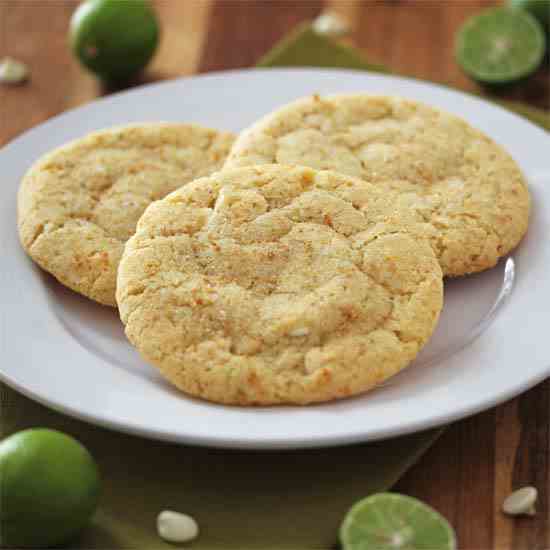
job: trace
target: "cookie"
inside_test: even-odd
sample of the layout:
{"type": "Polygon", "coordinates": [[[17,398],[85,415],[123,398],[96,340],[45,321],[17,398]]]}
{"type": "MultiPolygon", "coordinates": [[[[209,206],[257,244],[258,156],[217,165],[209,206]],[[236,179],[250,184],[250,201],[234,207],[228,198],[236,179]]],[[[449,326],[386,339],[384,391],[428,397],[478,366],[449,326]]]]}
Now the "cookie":
{"type": "Polygon", "coordinates": [[[56,277],[62,284],[102,304],[115,306],[116,271],[126,241],[134,232],[137,221],[148,205],[194,179],[210,174],[221,167],[234,139],[234,135],[192,125],[155,123],[134,125],[98,131],[47,154],[34,164],[23,178],[18,197],[18,224],[21,243],[28,254],[38,265],[56,277]]]}
{"type": "Polygon", "coordinates": [[[515,247],[527,230],[530,204],[529,193],[521,171],[510,155],[489,138],[457,117],[417,102],[394,97],[359,95],[312,96],[296,101],[263,118],[240,135],[233,147],[225,166],[234,167],[268,163],[296,164],[321,169],[329,169],[366,180],[384,189],[400,191],[399,210],[410,209],[410,214],[428,237],[446,275],[455,276],[481,271],[494,266],[500,258],[515,247]]]}
{"type": "Polygon", "coordinates": [[[117,301],[127,337],[168,380],[184,392],[214,402],[245,405],[319,402],[337,399],[367,391],[409,365],[433,332],[442,306],[442,271],[429,243],[383,221],[394,197],[360,180],[333,172],[275,164],[226,170],[195,181],[149,206],[139,221],[135,235],[128,240],[118,271],[117,301]]]}

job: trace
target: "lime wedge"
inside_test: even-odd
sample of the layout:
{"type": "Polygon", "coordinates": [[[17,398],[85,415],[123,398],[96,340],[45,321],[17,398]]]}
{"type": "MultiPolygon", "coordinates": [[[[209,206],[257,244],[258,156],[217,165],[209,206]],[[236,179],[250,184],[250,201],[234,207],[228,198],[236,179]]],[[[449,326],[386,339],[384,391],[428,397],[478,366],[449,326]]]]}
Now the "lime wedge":
{"type": "Polygon", "coordinates": [[[415,498],[395,493],[380,493],[368,497],[356,503],[347,514],[340,529],[340,537],[344,550],[456,550],[456,539],[454,531],[446,519],[433,509],[415,498]]]}
{"type": "Polygon", "coordinates": [[[506,84],[522,79],[536,70],[542,61],[545,51],[545,36],[542,26],[533,16],[522,10],[510,8],[492,8],[468,19],[459,31],[456,39],[455,52],[458,63],[467,74],[479,82],[490,84],[506,84]]]}

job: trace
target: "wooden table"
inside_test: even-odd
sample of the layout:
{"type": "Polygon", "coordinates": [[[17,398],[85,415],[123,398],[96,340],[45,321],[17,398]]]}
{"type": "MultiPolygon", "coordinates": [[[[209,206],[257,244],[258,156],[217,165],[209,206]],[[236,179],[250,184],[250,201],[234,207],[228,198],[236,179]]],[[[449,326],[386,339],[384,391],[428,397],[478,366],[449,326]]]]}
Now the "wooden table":
{"type": "MultiPolygon", "coordinates": [[[[477,87],[460,72],[453,59],[453,37],[456,29],[466,17],[483,7],[498,3],[490,0],[448,0],[432,1],[394,0],[363,2],[338,0],[278,1],[188,0],[156,0],[156,5],[162,25],[163,35],[161,46],[144,80],[148,81],[213,70],[249,67],[297,22],[315,17],[322,9],[329,7],[349,18],[353,29],[351,41],[362,48],[371,60],[384,63],[396,70],[427,79],[442,81],[469,91],[477,87]]],[[[451,426],[429,452],[399,483],[396,489],[423,499],[443,513],[456,528],[461,550],[550,549],[550,381],[546,381],[513,401],[451,426]],[[510,519],[500,513],[501,502],[511,490],[529,484],[539,489],[538,514],[533,518],[510,519]]],[[[0,145],[51,116],[108,92],[73,61],[66,44],[68,22],[76,4],[73,0],[0,0],[0,56],[9,55],[23,60],[30,65],[32,79],[26,85],[14,88],[0,87],[0,145]]],[[[525,87],[507,92],[508,97],[525,100],[536,106],[550,107],[550,79],[547,71],[541,71],[525,87]]]]}

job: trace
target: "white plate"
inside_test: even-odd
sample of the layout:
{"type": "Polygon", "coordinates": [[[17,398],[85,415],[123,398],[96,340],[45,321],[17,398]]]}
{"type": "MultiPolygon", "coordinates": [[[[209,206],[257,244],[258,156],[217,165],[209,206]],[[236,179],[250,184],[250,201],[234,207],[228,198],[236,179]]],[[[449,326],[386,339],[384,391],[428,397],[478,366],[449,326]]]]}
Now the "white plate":
{"type": "Polygon", "coordinates": [[[0,151],[3,196],[0,205],[1,266],[0,305],[2,313],[0,360],[0,378],[26,395],[56,409],[94,423],[148,437],[205,445],[248,448],[289,448],[332,445],[386,438],[440,425],[495,405],[529,388],[550,374],[550,135],[520,117],[474,97],[420,81],[353,71],[287,69],[236,71],[177,80],[149,86],[105,98],[52,119],[18,138],[0,151]],[[328,93],[353,91],[397,94],[419,100],[460,115],[508,149],[526,173],[533,199],[533,213],[528,236],[510,258],[491,271],[446,283],[444,312],[435,334],[414,365],[377,390],[363,396],[328,404],[305,407],[240,408],[214,405],[183,396],[162,380],[155,370],[144,363],[126,340],[115,310],[96,305],[64,288],[30,262],[19,246],[16,228],[16,192],[21,176],[33,160],[54,147],[96,129],[133,121],[162,120],[195,122],[236,132],[267,112],[295,98],[315,92],[328,93]]]}

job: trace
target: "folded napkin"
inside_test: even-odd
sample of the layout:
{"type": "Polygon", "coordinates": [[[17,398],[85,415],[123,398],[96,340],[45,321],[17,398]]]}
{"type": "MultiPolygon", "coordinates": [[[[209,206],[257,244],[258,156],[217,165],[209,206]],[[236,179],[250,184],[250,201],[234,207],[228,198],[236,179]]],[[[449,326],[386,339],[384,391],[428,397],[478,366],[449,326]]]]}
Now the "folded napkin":
{"type": "MultiPolygon", "coordinates": [[[[257,65],[261,67],[282,67],[287,66],[338,68],[342,68],[384,73],[393,73],[383,65],[369,63],[365,60],[357,49],[334,42],[313,31],[310,24],[306,23],[298,27],[263,57],[257,65]]],[[[520,102],[491,98],[483,96],[486,100],[492,101],[527,118],[532,122],[550,131],[550,111],[536,108],[520,102]]],[[[479,93],[474,95],[482,96],[484,94],[479,93]]],[[[399,75],[412,77],[414,75],[399,75]]]]}
{"type": "Polygon", "coordinates": [[[61,430],[79,439],[97,459],[102,476],[103,490],[99,510],[90,526],[70,548],[148,550],[174,548],[157,537],[155,525],[156,515],[163,509],[182,511],[195,517],[201,529],[200,537],[188,546],[194,550],[329,550],[337,540],[337,528],[347,509],[359,498],[390,487],[436,438],[438,431],[404,437],[397,440],[330,449],[268,452],[217,450],[150,441],[92,426],[49,410],[3,386],[1,393],[1,434],[5,435],[25,428],[42,426],[61,430]]]}
{"type": "MultiPolygon", "coordinates": [[[[319,450],[264,452],[218,450],[156,442],[117,433],[84,423],[49,410],[0,383],[0,437],[31,427],[48,427],[70,433],[84,443],[98,461],[103,481],[103,492],[99,509],[92,523],[69,548],[147,550],[175,548],[157,538],[155,524],[156,515],[165,508],[193,514],[200,526],[202,535],[195,541],[184,546],[197,550],[328,550],[336,546],[338,527],[347,509],[359,498],[391,487],[437,438],[442,430],[434,430],[382,442],[319,450]]],[[[336,44],[317,35],[306,26],[299,29],[262,59],[260,66],[310,66],[339,67],[384,71],[384,67],[369,65],[353,50],[336,44]]],[[[550,128],[549,115],[527,107],[507,104],[543,126],[550,128]]]]}

